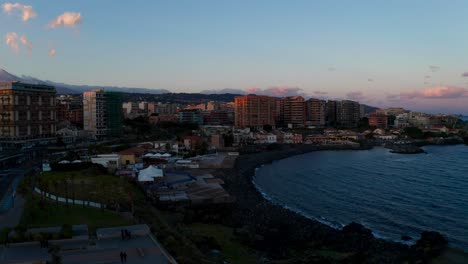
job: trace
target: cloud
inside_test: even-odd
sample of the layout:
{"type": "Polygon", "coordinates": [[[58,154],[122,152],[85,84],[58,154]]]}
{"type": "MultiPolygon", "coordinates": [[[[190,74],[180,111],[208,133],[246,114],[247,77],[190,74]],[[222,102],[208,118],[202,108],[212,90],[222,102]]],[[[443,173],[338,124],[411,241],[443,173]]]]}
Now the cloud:
{"type": "MultiPolygon", "coordinates": [[[[295,96],[306,96],[302,89],[297,87],[279,86],[275,86],[271,87],[265,88],[252,87],[244,89],[228,88],[217,90],[203,90],[199,92],[205,94],[225,94],[223,93],[239,94],[243,95],[248,94],[264,95],[276,97],[295,96]]],[[[315,94],[325,95],[327,92],[316,91],[315,94]]]]}
{"type": "Polygon", "coordinates": [[[273,87],[269,87],[264,89],[255,87],[248,88],[247,87],[246,92],[250,94],[265,95],[277,97],[294,96],[305,96],[305,94],[302,89],[297,87],[279,86],[275,86],[273,87]]]}
{"type": "Polygon", "coordinates": [[[387,94],[386,97],[386,101],[391,103],[395,103],[400,102],[400,94],[387,94]]]}
{"type": "Polygon", "coordinates": [[[69,27],[74,27],[79,24],[82,23],[82,17],[80,13],[70,12],[65,12],[54,20],[49,23],[50,28],[54,28],[58,26],[69,27]]]}
{"type": "Polygon", "coordinates": [[[51,48],[48,53],[49,58],[50,57],[54,57],[56,53],[56,50],[53,48],[51,48]]]}
{"type": "Polygon", "coordinates": [[[465,72],[460,75],[463,77],[468,77],[468,72],[465,72]]]}
{"type": "Polygon", "coordinates": [[[312,92],[316,95],[323,96],[328,94],[328,92],[316,91],[312,92]]]}
{"type": "Polygon", "coordinates": [[[231,88],[224,88],[226,89],[214,90],[204,90],[200,91],[200,93],[205,94],[227,94],[225,93],[234,94],[246,94],[246,91],[241,89],[231,88]]]}
{"type": "Polygon", "coordinates": [[[18,34],[14,32],[10,32],[5,35],[6,44],[11,47],[14,52],[18,53],[19,51],[18,34]]]}
{"type": "Polygon", "coordinates": [[[372,78],[368,78],[368,82],[373,82],[374,80],[372,78]]]}
{"type": "Polygon", "coordinates": [[[439,86],[437,87],[427,88],[420,90],[405,92],[400,93],[401,98],[408,99],[422,98],[429,99],[448,99],[453,98],[468,97],[468,89],[463,88],[459,87],[447,86],[439,86]]]}
{"type": "Polygon", "coordinates": [[[2,5],[3,11],[9,15],[12,15],[14,9],[18,9],[21,13],[21,18],[23,21],[27,21],[37,16],[37,13],[33,10],[32,6],[28,5],[23,5],[18,3],[12,4],[14,3],[6,3],[2,5]]]}
{"type": "Polygon", "coordinates": [[[329,66],[328,71],[336,71],[336,68],[334,67],[330,67],[329,66]]]}
{"type": "Polygon", "coordinates": [[[366,98],[366,96],[360,91],[353,91],[355,92],[350,92],[346,94],[346,98],[351,100],[360,101],[365,100],[366,98]]]}
{"type": "Polygon", "coordinates": [[[440,69],[440,67],[438,66],[433,65],[429,65],[429,67],[430,71],[435,72],[439,71],[440,69]]]}
{"type": "Polygon", "coordinates": [[[24,35],[20,38],[21,43],[25,46],[26,46],[29,52],[32,52],[33,45],[32,44],[24,35]]]}

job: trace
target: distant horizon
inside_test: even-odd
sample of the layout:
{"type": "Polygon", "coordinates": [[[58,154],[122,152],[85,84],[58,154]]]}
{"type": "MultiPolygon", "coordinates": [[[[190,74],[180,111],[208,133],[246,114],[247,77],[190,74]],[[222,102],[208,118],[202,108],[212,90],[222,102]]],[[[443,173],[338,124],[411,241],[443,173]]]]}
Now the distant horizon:
{"type": "MultiPolygon", "coordinates": [[[[362,104],[383,109],[386,108],[398,108],[400,107],[406,110],[418,112],[422,112],[430,114],[441,114],[456,115],[460,115],[464,117],[468,117],[468,113],[439,112],[432,110],[427,111],[425,110],[412,109],[411,107],[406,107],[399,105],[393,105],[382,107],[378,105],[369,104],[358,100],[346,98],[329,98],[326,96],[322,96],[302,94],[283,94],[279,95],[274,93],[277,89],[277,87],[272,87],[268,89],[260,90],[256,91],[260,93],[254,93],[257,92],[250,89],[243,90],[241,89],[230,88],[215,90],[203,90],[199,92],[186,92],[188,91],[177,92],[162,88],[148,88],[136,87],[114,86],[103,86],[84,84],[77,84],[63,83],[64,85],[79,86],[86,86],[97,89],[115,88],[130,89],[142,89],[153,90],[157,91],[164,90],[168,93],[177,93],[200,94],[212,95],[221,94],[246,95],[250,94],[271,96],[279,98],[289,96],[303,96],[306,100],[312,98],[326,100],[349,100],[356,101],[362,104]],[[273,89],[272,94],[265,93],[269,90],[273,89]]],[[[59,83],[52,80],[42,80],[34,76],[27,76],[21,75],[21,77],[25,77],[34,78],[42,81],[52,82],[59,83]]],[[[10,72],[5,69],[0,67],[0,70],[4,70],[8,73],[17,76],[10,72]]],[[[144,94],[148,94],[141,91],[137,91],[136,93],[144,94]]],[[[81,94],[81,92],[76,92],[72,94],[81,94]]],[[[165,94],[163,92],[158,94],[165,94]]],[[[57,93],[60,94],[65,94],[63,93],[57,93]]],[[[129,92],[123,91],[127,93],[129,92]]]]}
{"type": "Polygon", "coordinates": [[[106,0],[59,1],[52,4],[27,0],[16,3],[5,1],[0,2],[0,64],[13,73],[64,83],[97,86],[139,87],[149,89],[165,89],[175,92],[196,92],[228,89],[278,95],[306,95],[315,97],[342,98],[385,107],[398,105],[426,112],[468,113],[468,55],[466,51],[468,35],[462,33],[468,21],[464,11],[468,9],[468,2],[460,1],[449,3],[432,0],[378,2],[367,0],[354,1],[349,3],[334,0],[326,1],[241,1],[230,2],[210,0],[199,2],[152,1],[139,4],[106,0]]]}

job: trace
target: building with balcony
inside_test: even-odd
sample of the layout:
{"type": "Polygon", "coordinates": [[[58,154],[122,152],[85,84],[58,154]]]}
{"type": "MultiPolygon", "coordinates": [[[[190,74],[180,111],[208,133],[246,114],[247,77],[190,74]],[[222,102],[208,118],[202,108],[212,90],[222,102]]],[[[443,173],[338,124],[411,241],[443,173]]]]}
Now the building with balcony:
{"type": "Polygon", "coordinates": [[[51,86],[30,84],[14,81],[12,82],[0,83],[0,140],[29,140],[34,139],[55,137],[56,129],[56,100],[55,98],[56,92],[55,88],[51,86]]]}
{"type": "Polygon", "coordinates": [[[310,126],[320,127],[324,127],[326,124],[326,101],[312,98],[306,101],[306,124],[310,126]]]}
{"type": "Polygon", "coordinates": [[[235,97],[235,126],[238,128],[256,127],[259,128],[265,125],[275,126],[276,98],[267,96],[259,96],[251,94],[252,95],[248,95],[235,97]]]}
{"type": "Polygon", "coordinates": [[[292,96],[284,98],[284,113],[284,124],[291,128],[298,127],[303,127],[305,124],[306,118],[305,120],[306,115],[305,102],[303,96],[292,96]]]}
{"type": "Polygon", "coordinates": [[[388,116],[384,114],[380,113],[372,113],[368,115],[369,126],[379,128],[387,129],[388,127],[388,116]]]}
{"type": "Polygon", "coordinates": [[[123,118],[121,96],[121,94],[116,92],[109,92],[101,90],[94,90],[83,93],[83,130],[89,131],[90,135],[96,138],[114,137],[118,137],[122,135],[123,118]]]}

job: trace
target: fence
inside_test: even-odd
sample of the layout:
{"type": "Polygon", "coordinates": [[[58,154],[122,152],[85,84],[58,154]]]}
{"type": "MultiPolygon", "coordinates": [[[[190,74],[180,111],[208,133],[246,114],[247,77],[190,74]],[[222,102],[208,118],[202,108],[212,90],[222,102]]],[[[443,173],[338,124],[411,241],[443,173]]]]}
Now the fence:
{"type": "Polygon", "coordinates": [[[52,200],[57,201],[63,203],[67,203],[67,201],[71,204],[86,206],[97,208],[104,208],[108,207],[104,204],[93,202],[91,201],[75,200],[69,198],[59,197],[49,193],[41,191],[39,188],[35,187],[34,190],[35,192],[45,196],[46,197],[52,200]]]}

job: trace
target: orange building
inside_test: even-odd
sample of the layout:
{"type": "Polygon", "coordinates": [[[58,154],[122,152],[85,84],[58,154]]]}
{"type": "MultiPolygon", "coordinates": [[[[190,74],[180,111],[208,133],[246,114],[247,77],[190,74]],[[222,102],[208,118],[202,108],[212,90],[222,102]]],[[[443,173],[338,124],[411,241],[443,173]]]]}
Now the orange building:
{"type": "Polygon", "coordinates": [[[305,102],[303,96],[291,96],[284,98],[284,105],[283,109],[284,117],[284,123],[289,127],[303,127],[305,123],[306,119],[305,102]]]}
{"type": "Polygon", "coordinates": [[[369,125],[369,126],[386,129],[388,126],[388,116],[384,114],[378,113],[373,113],[368,115],[369,125]]]}
{"type": "Polygon", "coordinates": [[[275,126],[276,98],[267,96],[248,95],[242,96],[235,97],[235,126],[239,128],[254,127],[263,127],[264,125],[268,125],[275,126]]]}

